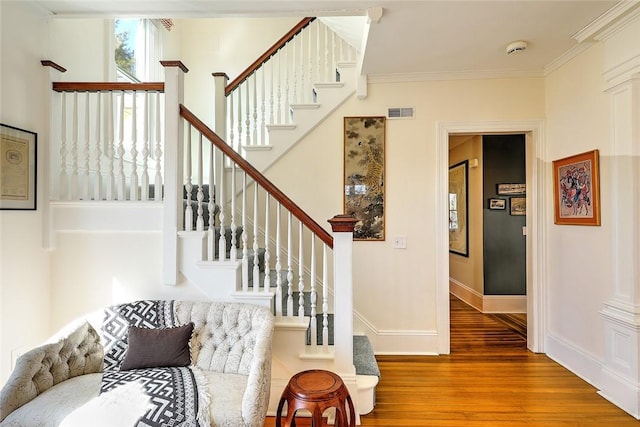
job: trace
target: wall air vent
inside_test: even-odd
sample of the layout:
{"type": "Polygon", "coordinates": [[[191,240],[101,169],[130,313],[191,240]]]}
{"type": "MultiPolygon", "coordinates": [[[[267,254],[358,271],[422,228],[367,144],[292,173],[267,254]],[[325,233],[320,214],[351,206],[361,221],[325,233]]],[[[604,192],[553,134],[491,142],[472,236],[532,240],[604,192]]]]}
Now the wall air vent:
{"type": "Polygon", "coordinates": [[[403,108],[388,108],[388,112],[387,117],[391,119],[408,118],[414,118],[414,108],[412,107],[405,107],[403,108]]]}

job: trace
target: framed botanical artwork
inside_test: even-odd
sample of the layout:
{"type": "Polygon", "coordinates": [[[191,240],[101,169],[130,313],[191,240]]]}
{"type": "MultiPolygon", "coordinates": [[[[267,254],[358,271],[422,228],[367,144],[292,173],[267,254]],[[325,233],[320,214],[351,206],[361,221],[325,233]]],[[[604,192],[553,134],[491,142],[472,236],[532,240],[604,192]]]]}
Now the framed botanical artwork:
{"type": "Polygon", "coordinates": [[[518,195],[526,193],[526,184],[522,183],[502,183],[497,185],[497,195],[518,195]]]}
{"type": "Polygon", "coordinates": [[[490,198],[489,201],[488,208],[491,210],[505,210],[506,208],[506,200],[501,198],[490,198]]]}
{"type": "Polygon", "coordinates": [[[559,224],[600,226],[599,159],[599,150],[593,150],[554,161],[553,162],[554,210],[554,223],[559,224]]]}
{"type": "Polygon", "coordinates": [[[0,123],[0,209],[7,210],[36,210],[36,195],[37,147],[37,134],[33,132],[0,123]]]}
{"type": "Polygon", "coordinates": [[[449,167],[449,252],[468,257],[469,255],[469,246],[468,242],[469,238],[468,223],[468,161],[461,162],[449,167]]]}
{"type": "Polygon", "coordinates": [[[344,117],[344,214],[353,215],[357,221],[354,231],[354,240],[360,240],[381,241],[385,240],[385,223],[384,208],[385,196],[384,185],[385,163],[385,117],[344,117]]]}
{"type": "Polygon", "coordinates": [[[522,216],[526,215],[526,197],[510,197],[510,215],[518,216],[522,216]]]}

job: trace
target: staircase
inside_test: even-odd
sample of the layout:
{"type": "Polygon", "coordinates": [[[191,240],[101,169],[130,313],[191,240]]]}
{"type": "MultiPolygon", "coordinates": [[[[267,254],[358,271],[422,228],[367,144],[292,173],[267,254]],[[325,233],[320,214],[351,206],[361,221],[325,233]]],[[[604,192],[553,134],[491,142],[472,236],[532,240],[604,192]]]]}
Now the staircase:
{"type": "Polygon", "coordinates": [[[57,200],[162,201],[164,281],[170,285],[183,276],[211,299],[241,301],[271,307],[276,317],[276,332],[274,337],[270,412],[274,415],[279,397],[291,375],[306,369],[327,369],[339,373],[352,394],[359,415],[372,411],[379,374],[368,338],[354,335],[351,272],[353,219],[338,216],[331,220],[333,236],[260,173],[266,170],[355,92],[355,53],[326,27],[310,18],[301,22],[291,33],[230,85],[224,73],[216,73],[216,133],[183,106],[182,87],[186,68],[177,61],[164,61],[166,80],[164,84],[54,83],[52,105],[57,108],[51,135],[59,135],[60,147],[52,147],[52,179],[60,183],[54,196],[57,200]],[[162,144],[160,126],[163,121],[165,138],[176,144],[162,144]],[[82,139],[70,129],[85,128],[82,139]],[[133,124],[124,124],[127,107],[133,124]],[[325,55],[313,55],[312,45],[320,49],[325,55]],[[165,118],[160,118],[160,103],[164,103],[165,118]],[[94,116],[97,124],[95,134],[90,123],[94,116]]]}

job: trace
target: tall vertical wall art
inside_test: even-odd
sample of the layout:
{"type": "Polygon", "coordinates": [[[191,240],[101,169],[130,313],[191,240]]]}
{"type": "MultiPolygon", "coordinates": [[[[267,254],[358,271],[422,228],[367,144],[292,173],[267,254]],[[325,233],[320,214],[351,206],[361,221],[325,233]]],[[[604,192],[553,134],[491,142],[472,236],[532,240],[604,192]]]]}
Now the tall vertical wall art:
{"type": "Polygon", "coordinates": [[[384,241],[385,237],[384,202],[385,196],[384,190],[385,126],[386,117],[344,117],[344,213],[353,215],[358,221],[354,231],[354,240],[384,241]]]}

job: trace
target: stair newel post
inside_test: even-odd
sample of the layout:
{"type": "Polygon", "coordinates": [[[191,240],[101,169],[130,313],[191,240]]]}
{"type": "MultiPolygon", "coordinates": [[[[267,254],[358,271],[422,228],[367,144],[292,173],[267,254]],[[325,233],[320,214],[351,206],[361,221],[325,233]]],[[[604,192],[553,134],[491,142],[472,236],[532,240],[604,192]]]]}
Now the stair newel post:
{"type": "MultiPolygon", "coordinates": [[[[228,81],[228,76],[222,72],[218,72],[211,74],[214,78],[214,112],[215,116],[214,123],[214,129],[217,134],[224,137],[227,137],[227,98],[225,91],[228,81]]],[[[233,114],[232,94],[229,95],[230,105],[229,112],[233,114]]],[[[233,141],[232,135],[230,135],[229,144],[232,145],[233,141]]],[[[233,123],[233,116],[231,116],[231,123],[233,123]]],[[[213,194],[210,189],[210,195],[213,194]]]]}
{"type": "Polygon", "coordinates": [[[164,120],[165,126],[165,169],[163,227],[163,280],[166,285],[177,285],[178,273],[178,231],[183,229],[182,189],[184,145],[184,128],[180,113],[180,107],[184,99],[184,74],[189,70],[179,61],[160,61],[165,68],[165,116],[164,120]]]}
{"type": "Polygon", "coordinates": [[[353,270],[353,231],[357,220],[349,215],[337,215],[329,220],[334,234],[333,248],[334,266],[334,315],[335,325],[341,325],[334,330],[335,360],[338,372],[355,374],[355,369],[353,363],[353,270]]]}

